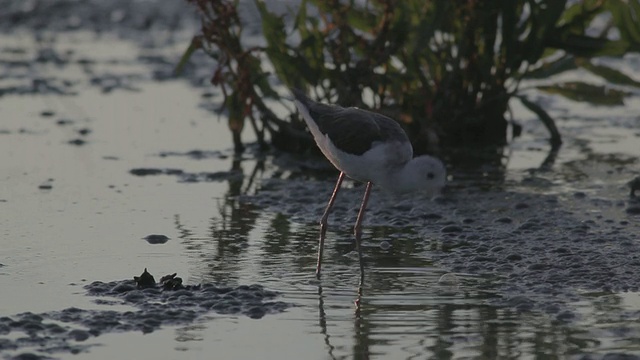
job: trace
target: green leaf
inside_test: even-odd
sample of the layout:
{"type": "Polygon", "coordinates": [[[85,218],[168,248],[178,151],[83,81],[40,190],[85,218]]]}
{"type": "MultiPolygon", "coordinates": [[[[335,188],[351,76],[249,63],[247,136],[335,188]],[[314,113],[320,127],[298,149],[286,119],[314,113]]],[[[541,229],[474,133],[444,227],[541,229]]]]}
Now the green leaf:
{"type": "Polygon", "coordinates": [[[263,97],[280,98],[277,92],[271,88],[271,86],[268,81],[268,73],[262,73],[253,76],[252,81],[254,85],[258,87],[261,92],[263,97]]]}
{"type": "Polygon", "coordinates": [[[284,47],[286,43],[286,35],[284,22],[283,18],[272,13],[268,10],[264,1],[259,0],[255,0],[255,3],[261,15],[263,32],[269,46],[280,49],[284,47]]]}
{"type": "Polygon", "coordinates": [[[630,94],[628,93],[604,86],[594,85],[582,82],[566,82],[560,84],[548,86],[539,86],[537,88],[548,93],[560,95],[572,100],[580,102],[586,102],[594,105],[611,106],[624,105],[624,97],[630,94]]]}
{"type": "Polygon", "coordinates": [[[528,100],[525,96],[517,95],[517,97],[521,100],[522,104],[530,110],[535,113],[548,130],[551,136],[550,141],[553,148],[559,147],[562,143],[561,136],[557,128],[553,119],[544,109],[537,104],[528,100]]]}
{"type": "Polygon", "coordinates": [[[228,118],[228,126],[231,131],[235,133],[240,133],[244,126],[243,104],[241,99],[237,90],[234,90],[225,100],[225,108],[229,111],[228,118]]]}
{"type": "Polygon", "coordinates": [[[588,61],[581,61],[579,65],[590,72],[603,78],[610,83],[618,85],[625,85],[637,87],[640,87],[640,82],[633,79],[627,75],[619,71],[609,67],[601,65],[595,65],[588,61]]]}
{"type": "Polygon", "coordinates": [[[572,56],[564,56],[556,60],[549,62],[545,62],[540,66],[524,74],[523,78],[532,79],[547,79],[555,75],[562,73],[566,71],[573,70],[577,68],[574,57],[572,56]]]}
{"type": "Polygon", "coordinates": [[[562,29],[568,29],[575,33],[582,33],[589,25],[593,19],[604,11],[604,7],[601,0],[583,0],[574,3],[565,9],[559,21],[562,29]]]}
{"type": "Polygon", "coordinates": [[[559,35],[556,26],[565,8],[567,0],[549,0],[547,1],[527,1],[532,9],[529,18],[531,25],[531,31],[527,38],[526,45],[523,50],[525,58],[529,63],[535,63],[541,56],[549,40],[555,38],[559,35]]]}
{"type": "MultiPolygon", "coordinates": [[[[286,43],[286,37],[287,35],[283,18],[274,14],[268,10],[264,1],[254,0],[262,18],[263,32],[268,45],[266,49],[266,52],[279,78],[286,84],[293,84],[295,79],[299,77],[300,66],[294,66],[298,65],[295,57],[291,55],[289,47],[286,43]]],[[[264,93],[272,93],[265,88],[261,88],[264,93]]],[[[266,83],[262,83],[263,87],[267,84],[266,83]]]]}
{"type": "Polygon", "coordinates": [[[608,0],[605,5],[609,11],[610,10],[621,36],[623,39],[632,44],[636,44],[640,43],[640,23],[637,19],[640,14],[640,5],[637,0],[624,1],[618,0],[608,0]]]}
{"type": "Polygon", "coordinates": [[[194,52],[202,47],[202,39],[198,36],[194,36],[189,45],[181,57],[178,63],[174,69],[174,74],[179,75],[183,71],[184,67],[194,52]]]}
{"type": "Polygon", "coordinates": [[[597,38],[585,35],[565,34],[554,38],[549,41],[548,46],[563,50],[569,53],[579,57],[612,56],[620,56],[626,53],[629,48],[629,43],[624,40],[618,40],[614,41],[603,38],[597,38]]]}
{"type": "Polygon", "coordinates": [[[366,11],[361,11],[357,9],[353,8],[347,13],[348,25],[356,29],[366,32],[370,32],[378,19],[375,13],[366,11]]]}

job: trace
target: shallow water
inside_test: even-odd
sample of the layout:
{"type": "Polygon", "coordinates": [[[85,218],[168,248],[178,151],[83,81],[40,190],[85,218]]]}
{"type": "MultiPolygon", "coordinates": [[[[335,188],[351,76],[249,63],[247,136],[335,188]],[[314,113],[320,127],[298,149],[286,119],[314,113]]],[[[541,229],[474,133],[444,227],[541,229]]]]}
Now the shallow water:
{"type": "Polygon", "coordinates": [[[192,86],[200,79],[195,69],[186,80],[167,77],[188,36],[182,32],[171,45],[140,47],[136,40],[78,30],[38,39],[29,30],[0,36],[0,88],[5,90],[0,100],[0,316],[16,319],[24,312],[43,314],[47,323],[58,323],[68,330],[37,344],[24,327],[0,328],[0,355],[8,359],[26,352],[46,357],[94,359],[131,358],[260,358],[264,359],[421,358],[577,358],[618,353],[640,356],[639,329],[640,301],[637,278],[638,216],[625,211],[633,206],[624,183],[640,173],[637,148],[640,132],[633,110],[640,108],[637,98],[631,96],[625,108],[599,108],[537,95],[551,103],[566,143],[556,156],[548,154],[545,129],[514,103],[514,111],[526,130],[491,166],[474,167],[461,161],[453,169],[448,192],[434,201],[423,199],[391,200],[375,189],[365,227],[366,281],[359,314],[356,310],[358,267],[350,233],[362,188],[348,182],[330,219],[323,277],[319,282],[314,275],[318,231],[317,220],[332,189],[335,173],[330,170],[304,171],[308,160],[292,156],[258,155],[252,151],[234,157],[224,117],[217,118],[207,110],[220,101],[219,93],[207,87],[192,86]],[[164,325],[145,335],[141,331],[103,332],[78,341],[69,331],[86,329],[78,323],[50,320],[48,315],[71,308],[123,313],[137,309],[132,303],[89,296],[84,286],[96,281],[124,280],[140,274],[145,267],[156,276],[176,272],[187,284],[210,283],[232,286],[255,283],[280,293],[278,300],[290,305],[285,311],[254,318],[208,311],[189,322],[164,325]],[[164,244],[151,244],[143,239],[155,233],[171,238],[164,244]]]}

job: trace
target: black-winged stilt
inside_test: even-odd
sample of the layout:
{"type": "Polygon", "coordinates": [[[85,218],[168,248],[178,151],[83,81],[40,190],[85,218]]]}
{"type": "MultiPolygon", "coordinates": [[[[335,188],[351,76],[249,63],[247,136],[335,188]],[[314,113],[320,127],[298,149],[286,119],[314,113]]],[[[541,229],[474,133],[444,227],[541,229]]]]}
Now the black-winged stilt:
{"type": "Polygon", "coordinates": [[[295,99],[295,104],[310,130],[320,150],[335,167],[341,171],[331,197],[320,222],[321,227],[316,275],[320,276],[325,235],[327,228],[327,219],[345,175],[355,180],[367,183],[362,203],[354,227],[354,232],[360,267],[360,286],[364,280],[364,270],[361,246],[361,226],[371,189],[373,184],[395,193],[404,193],[418,191],[435,194],[445,185],[447,171],[439,159],[426,155],[419,156],[414,158],[411,144],[406,134],[397,122],[381,114],[356,108],[347,108],[319,103],[310,99],[302,92],[296,89],[292,89],[295,99]]]}

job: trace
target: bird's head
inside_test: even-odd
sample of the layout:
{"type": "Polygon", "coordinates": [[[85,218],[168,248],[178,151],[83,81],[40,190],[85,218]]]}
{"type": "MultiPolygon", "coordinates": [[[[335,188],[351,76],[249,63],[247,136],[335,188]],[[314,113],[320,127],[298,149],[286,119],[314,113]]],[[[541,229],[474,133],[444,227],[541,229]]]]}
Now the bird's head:
{"type": "Polygon", "coordinates": [[[422,155],[411,160],[413,171],[412,177],[417,191],[423,192],[431,196],[437,195],[444,188],[446,181],[446,170],[442,162],[438,159],[434,157],[426,155],[422,155]]]}

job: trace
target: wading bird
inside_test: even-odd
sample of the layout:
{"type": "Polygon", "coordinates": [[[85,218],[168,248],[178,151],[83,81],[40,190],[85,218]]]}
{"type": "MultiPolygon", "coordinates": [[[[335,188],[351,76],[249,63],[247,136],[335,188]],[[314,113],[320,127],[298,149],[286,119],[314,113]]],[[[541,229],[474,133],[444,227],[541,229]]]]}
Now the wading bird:
{"type": "Polygon", "coordinates": [[[320,235],[316,274],[320,276],[328,215],[335,201],[345,175],[355,180],[366,183],[366,188],[354,228],[354,232],[360,267],[360,286],[364,280],[364,269],[361,245],[362,221],[373,183],[393,193],[424,192],[432,195],[438,192],[444,187],[446,179],[446,170],[439,159],[426,155],[419,156],[414,158],[412,146],[405,132],[397,122],[381,114],[356,108],[347,108],[315,102],[298,89],[292,89],[295,98],[294,102],[312,134],[318,147],[326,157],[340,172],[337,182],[320,222],[320,235]]]}

